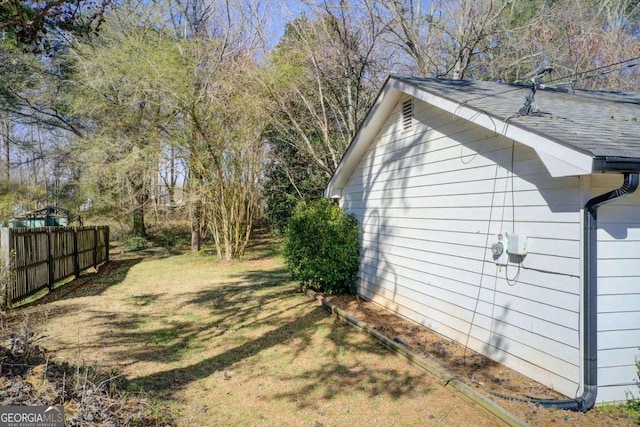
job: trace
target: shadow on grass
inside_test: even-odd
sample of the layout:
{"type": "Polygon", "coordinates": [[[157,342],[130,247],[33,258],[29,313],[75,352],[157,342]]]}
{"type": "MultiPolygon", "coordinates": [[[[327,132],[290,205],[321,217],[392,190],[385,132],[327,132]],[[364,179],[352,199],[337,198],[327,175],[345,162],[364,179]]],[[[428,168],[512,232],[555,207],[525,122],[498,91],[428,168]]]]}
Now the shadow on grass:
{"type": "Polygon", "coordinates": [[[278,239],[270,235],[262,235],[258,238],[254,238],[247,248],[247,259],[256,260],[271,258],[278,255],[282,252],[281,243],[278,239]]]}
{"type": "MultiPolygon", "coordinates": [[[[297,374],[283,378],[294,384],[303,384],[288,392],[274,395],[273,400],[286,399],[297,402],[298,407],[316,407],[314,398],[306,398],[314,390],[322,388],[322,399],[329,400],[336,398],[345,390],[353,389],[364,392],[370,397],[385,394],[395,399],[415,393],[424,394],[423,381],[419,375],[410,375],[399,370],[391,369],[374,371],[364,366],[349,366],[337,360],[345,353],[365,353],[393,357],[385,348],[371,340],[353,339],[358,333],[343,321],[335,320],[328,336],[327,352],[332,354],[329,361],[297,374]]],[[[216,374],[225,372],[237,364],[272,348],[281,345],[287,347],[287,360],[294,360],[303,355],[312,342],[311,338],[331,315],[323,308],[317,307],[302,316],[265,333],[256,339],[250,340],[216,355],[186,367],[175,368],[136,378],[130,381],[130,387],[134,390],[153,391],[160,399],[172,399],[177,392],[189,386],[189,384],[216,374]]],[[[262,371],[253,379],[258,382],[266,374],[262,371]]]]}
{"type": "Polygon", "coordinates": [[[78,278],[59,286],[41,298],[31,303],[20,305],[20,309],[46,304],[55,301],[59,301],[81,297],[102,295],[108,289],[123,282],[130,270],[136,265],[145,260],[154,259],[154,260],[168,258],[173,256],[180,255],[179,251],[170,251],[164,248],[157,248],[153,247],[136,253],[121,254],[116,257],[112,257],[110,261],[98,267],[97,272],[81,274],[78,278]]]}
{"type": "MultiPolygon", "coordinates": [[[[141,351],[132,356],[139,360],[155,360],[159,358],[174,361],[185,353],[185,347],[193,341],[208,342],[227,334],[232,328],[245,323],[248,328],[273,328],[254,339],[249,339],[212,357],[207,358],[189,366],[171,369],[132,379],[129,385],[135,390],[139,389],[153,392],[163,399],[169,399],[193,382],[224,372],[239,363],[277,346],[286,346],[286,358],[293,361],[305,356],[305,351],[312,345],[313,337],[319,329],[325,328],[331,314],[320,306],[307,311],[312,302],[303,298],[301,302],[282,308],[271,307],[265,315],[259,315],[270,304],[280,305],[285,299],[300,298],[300,294],[288,281],[288,273],[283,269],[269,271],[250,271],[239,276],[241,283],[232,283],[219,286],[212,290],[197,292],[184,308],[191,304],[203,305],[219,317],[217,321],[198,328],[191,324],[180,322],[169,327],[143,333],[135,332],[123,334],[123,338],[134,341],[154,342],[161,334],[178,340],[161,350],[141,351]],[[305,313],[290,320],[284,321],[288,311],[295,311],[305,309],[305,313]]],[[[298,385],[302,381],[306,384],[291,392],[274,396],[274,399],[288,399],[298,402],[299,406],[313,406],[312,401],[306,402],[300,400],[301,395],[319,387],[324,388],[323,399],[333,399],[345,388],[366,389],[369,395],[386,394],[395,399],[416,391],[419,381],[417,376],[411,376],[395,370],[371,371],[365,367],[355,368],[344,365],[338,359],[345,353],[363,353],[392,357],[386,348],[371,340],[362,340],[357,337],[358,333],[342,321],[335,319],[327,336],[327,350],[333,360],[289,378],[298,385]]]]}
{"type": "Polygon", "coordinates": [[[298,384],[302,383],[303,385],[289,392],[276,394],[273,400],[285,399],[296,403],[297,408],[318,408],[317,402],[314,391],[320,387],[322,388],[321,399],[330,400],[337,398],[346,391],[351,392],[359,392],[371,399],[381,395],[387,395],[394,399],[398,399],[416,394],[425,395],[437,389],[433,386],[428,388],[424,386],[424,382],[420,375],[413,375],[394,369],[389,369],[376,371],[358,366],[354,367],[338,363],[325,363],[315,369],[311,369],[289,379],[298,384]]]}
{"type": "MultiPolygon", "coordinates": [[[[193,304],[199,304],[212,305],[212,308],[231,308],[236,305],[240,305],[249,300],[255,298],[255,294],[260,291],[269,291],[269,288],[280,287],[284,284],[289,282],[289,273],[284,267],[272,270],[254,271],[249,271],[232,277],[232,282],[226,285],[218,285],[213,289],[209,289],[193,293],[191,299],[184,305],[193,304]],[[243,296],[237,301],[233,300],[240,295],[243,296]]],[[[262,302],[266,299],[278,299],[278,295],[267,294],[262,297],[262,302]]]]}
{"type": "MultiPolygon", "coordinates": [[[[89,313],[96,324],[102,325],[97,339],[87,343],[83,348],[104,349],[109,359],[123,367],[141,362],[154,362],[156,372],[129,380],[131,390],[145,390],[162,399],[173,399],[177,393],[196,381],[227,370],[233,366],[278,346],[285,346],[275,354],[295,363],[303,357],[311,368],[302,372],[298,369],[287,374],[298,389],[274,398],[295,400],[297,395],[322,386],[324,399],[333,399],[343,388],[358,388],[362,382],[370,396],[385,392],[394,397],[412,393],[415,387],[415,379],[395,371],[373,371],[345,365],[340,358],[342,352],[363,352],[368,354],[389,355],[386,349],[372,341],[352,338],[359,333],[340,322],[327,322],[330,314],[299,293],[295,284],[290,282],[287,270],[283,268],[252,270],[229,275],[225,282],[212,284],[206,289],[179,294],[181,303],[165,306],[164,302],[171,302],[169,291],[135,293],[126,299],[127,305],[140,306],[141,310],[111,310],[108,306],[93,308],[89,313]],[[325,338],[327,355],[318,364],[308,361],[314,357],[307,354],[312,345],[317,345],[318,331],[329,327],[325,338]],[[189,366],[175,366],[188,357],[189,366]]],[[[144,259],[134,258],[109,263],[84,283],[74,284],[51,297],[61,300],[90,295],[101,295],[110,287],[121,283],[131,268],[144,259]]],[[[313,405],[311,401],[302,404],[313,405]]]]}
{"type": "MultiPolygon", "coordinates": [[[[273,396],[274,400],[285,399],[295,403],[298,408],[317,408],[318,388],[322,391],[320,395],[320,399],[329,400],[338,398],[346,393],[359,392],[371,398],[381,395],[386,395],[394,399],[398,399],[416,394],[425,395],[437,389],[433,386],[425,387],[425,382],[422,375],[413,375],[403,370],[392,368],[374,370],[359,358],[353,359],[345,358],[346,354],[373,355],[390,358],[400,363],[398,356],[390,352],[384,347],[372,339],[362,340],[359,332],[346,322],[336,318],[327,337],[329,343],[326,348],[332,355],[330,362],[314,364],[313,367],[295,375],[285,378],[295,384],[301,384],[296,388],[273,396]]],[[[328,317],[329,312],[323,309],[328,317]]]]}
{"type": "MultiPolygon", "coordinates": [[[[318,308],[304,315],[293,322],[287,323],[277,328],[267,332],[258,338],[244,343],[213,357],[208,358],[184,368],[176,368],[133,379],[130,384],[134,387],[149,391],[153,390],[159,393],[160,397],[169,398],[179,390],[185,387],[190,383],[225,370],[236,364],[261,352],[278,345],[288,345],[295,337],[315,331],[316,325],[327,317],[327,313],[318,308]]],[[[307,347],[309,340],[301,340],[297,347],[307,347]]],[[[305,348],[298,348],[300,352],[305,348]]]]}
{"type": "Polygon", "coordinates": [[[45,305],[52,302],[66,300],[81,297],[102,295],[106,290],[115,285],[122,283],[131,268],[142,261],[145,258],[132,258],[128,259],[111,261],[100,266],[97,272],[83,275],[57,288],[34,302],[22,305],[16,308],[16,310],[21,310],[35,307],[45,305]]]}
{"type": "MultiPolygon", "coordinates": [[[[178,361],[195,350],[204,350],[214,340],[226,335],[228,341],[244,340],[242,336],[245,330],[250,330],[278,328],[283,322],[282,318],[291,315],[291,311],[306,309],[310,302],[302,300],[298,303],[282,305],[286,300],[301,297],[287,281],[276,281],[283,276],[280,270],[259,274],[252,272],[241,275],[243,282],[217,285],[214,289],[193,293],[192,298],[180,306],[179,312],[187,314],[190,307],[198,306],[206,308],[211,314],[204,319],[191,321],[167,319],[172,313],[158,311],[153,313],[92,311],[92,317],[108,327],[102,334],[100,341],[88,346],[96,348],[107,346],[125,349],[114,353],[115,359],[132,359],[136,362],[143,361],[150,361],[164,364],[178,361]],[[144,327],[151,323],[158,323],[163,326],[149,330],[144,327]],[[263,280],[246,283],[243,279],[259,277],[263,280]]],[[[145,301],[146,295],[139,295],[140,301],[145,301]]],[[[303,342],[309,341],[302,337],[303,342]]],[[[284,332],[290,327],[284,327],[284,332]]]]}
{"type": "Polygon", "coordinates": [[[283,268],[273,270],[257,271],[250,271],[233,277],[230,283],[216,286],[215,288],[204,290],[189,294],[189,299],[181,308],[186,308],[190,305],[199,305],[207,308],[216,319],[216,323],[230,327],[245,323],[261,313],[269,304],[279,304],[288,299],[295,298],[296,294],[290,286],[282,286],[289,283],[289,275],[287,270],[283,268]]]}
{"type": "Polygon", "coordinates": [[[56,288],[35,301],[24,304],[8,311],[6,320],[10,325],[27,317],[37,324],[77,310],[82,310],[81,304],[66,304],[62,306],[56,306],[49,303],[57,301],[72,300],[76,298],[101,295],[108,289],[123,282],[130,269],[143,260],[143,258],[132,258],[121,260],[116,260],[103,264],[96,273],[85,274],[63,285],[56,288]]]}

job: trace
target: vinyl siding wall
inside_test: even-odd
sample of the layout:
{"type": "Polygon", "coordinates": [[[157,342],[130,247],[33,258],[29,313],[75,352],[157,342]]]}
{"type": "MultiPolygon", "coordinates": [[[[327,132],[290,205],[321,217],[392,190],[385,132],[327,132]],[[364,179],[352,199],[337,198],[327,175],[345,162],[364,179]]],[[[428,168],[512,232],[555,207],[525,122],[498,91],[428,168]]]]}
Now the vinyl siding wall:
{"type": "MultiPolygon", "coordinates": [[[[400,103],[389,118],[343,189],[342,206],[357,216],[364,229],[359,288],[362,295],[408,318],[490,357],[569,396],[578,395],[581,374],[580,295],[580,209],[585,190],[578,177],[552,178],[533,150],[459,119],[439,109],[415,100],[413,129],[403,132],[400,103]],[[496,266],[489,248],[500,231],[528,236],[529,253],[522,262],[511,262],[507,268],[496,266]]],[[[602,265],[603,278],[611,267],[602,265]]],[[[603,334],[601,340],[616,339],[603,334]]],[[[627,285],[631,292],[632,279],[627,285]]]]}
{"type": "MultiPolygon", "coordinates": [[[[640,355],[640,191],[631,196],[618,200],[614,203],[601,207],[598,212],[598,238],[599,244],[598,281],[598,310],[599,314],[598,333],[599,382],[598,401],[626,400],[625,392],[631,392],[637,397],[640,391],[637,384],[638,376],[635,361],[640,355]]],[[[594,175],[591,179],[591,195],[595,196],[619,187],[623,181],[621,175],[594,175]]]]}

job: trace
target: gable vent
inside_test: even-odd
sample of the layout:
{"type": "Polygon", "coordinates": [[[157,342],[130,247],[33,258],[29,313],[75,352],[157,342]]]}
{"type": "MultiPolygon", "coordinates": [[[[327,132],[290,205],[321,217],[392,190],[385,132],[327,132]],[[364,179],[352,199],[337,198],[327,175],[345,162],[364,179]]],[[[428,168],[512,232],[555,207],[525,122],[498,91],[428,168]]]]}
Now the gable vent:
{"type": "Polygon", "coordinates": [[[408,131],[412,129],[413,119],[413,106],[414,108],[413,98],[405,100],[402,104],[402,121],[403,131],[408,131]]]}

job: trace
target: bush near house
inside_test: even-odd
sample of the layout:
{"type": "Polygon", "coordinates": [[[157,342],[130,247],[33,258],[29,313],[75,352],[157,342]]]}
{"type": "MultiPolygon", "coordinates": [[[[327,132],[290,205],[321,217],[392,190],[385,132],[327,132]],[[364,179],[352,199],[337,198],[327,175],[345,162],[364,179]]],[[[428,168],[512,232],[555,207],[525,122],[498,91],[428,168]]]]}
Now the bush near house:
{"type": "Polygon", "coordinates": [[[293,278],[301,282],[303,288],[309,288],[330,294],[341,293],[355,293],[356,276],[358,269],[358,258],[360,250],[360,227],[354,215],[347,215],[340,207],[325,199],[321,199],[310,203],[300,202],[287,226],[283,251],[286,264],[293,278]]]}

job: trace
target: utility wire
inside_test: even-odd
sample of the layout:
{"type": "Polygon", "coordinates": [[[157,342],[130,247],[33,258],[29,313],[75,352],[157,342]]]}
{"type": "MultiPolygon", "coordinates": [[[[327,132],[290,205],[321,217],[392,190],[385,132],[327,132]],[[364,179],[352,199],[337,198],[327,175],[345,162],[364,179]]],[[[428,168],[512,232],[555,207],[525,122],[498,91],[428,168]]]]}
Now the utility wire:
{"type": "MultiPolygon", "coordinates": [[[[546,83],[553,83],[562,80],[566,80],[578,76],[601,70],[637,60],[640,60],[640,55],[635,57],[631,58],[599,67],[565,76],[550,80],[550,81],[546,83]]],[[[605,74],[626,68],[638,66],[638,62],[634,64],[630,64],[624,67],[622,67],[616,70],[612,70],[604,73],[599,73],[599,75],[605,74]]],[[[578,81],[583,80],[587,78],[591,78],[594,76],[589,76],[584,78],[575,80],[578,81]]]]}
{"type": "Polygon", "coordinates": [[[625,66],[606,71],[600,72],[595,75],[587,76],[585,76],[578,80],[576,80],[576,82],[578,81],[590,79],[600,77],[617,71],[621,71],[628,68],[632,68],[638,66],[638,62],[633,64],[629,64],[625,66]]]}
{"type": "MultiPolygon", "coordinates": [[[[563,76],[550,80],[543,84],[548,84],[571,79],[575,77],[598,71],[627,63],[638,60],[640,60],[640,56],[636,56],[628,59],[580,72],[563,76]]],[[[572,83],[576,83],[584,80],[596,78],[608,74],[628,68],[632,68],[639,65],[636,61],[636,63],[626,65],[626,66],[593,75],[571,80],[572,83]]],[[[500,92],[480,96],[464,100],[463,103],[465,103],[477,100],[501,95],[520,90],[529,89],[529,86],[522,86],[513,88],[500,92]]]]}

